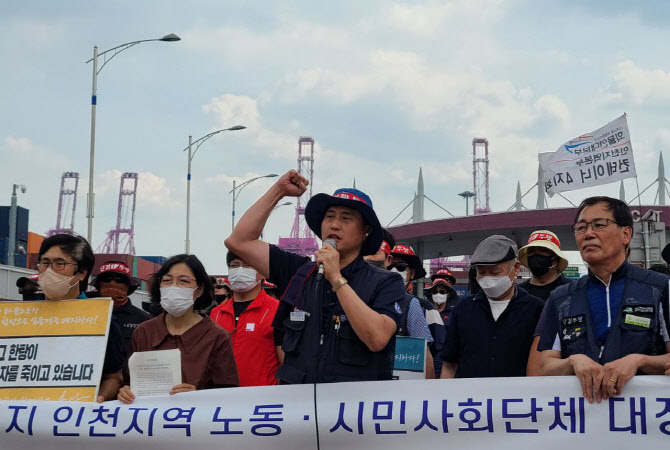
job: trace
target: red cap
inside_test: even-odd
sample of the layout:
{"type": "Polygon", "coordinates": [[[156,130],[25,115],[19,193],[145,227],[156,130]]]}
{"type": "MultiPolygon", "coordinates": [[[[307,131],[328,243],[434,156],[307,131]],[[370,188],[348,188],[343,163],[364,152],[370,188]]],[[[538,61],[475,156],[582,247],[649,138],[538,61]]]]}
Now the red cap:
{"type": "Polygon", "coordinates": [[[552,233],[540,232],[536,232],[531,234],[529,238],[528,243],[529,244],[534,241],[540,240],[552,242],[560,249],[561,245],[559,239],[552,233]]]}
{"type": "Polygon", "coordinates": [[[398,244],[392,249],[391,253],[395,253],[407,255],[411,256],[415,256],[415,253],[412,247],[408,245],[404,244],[398,244]]]}
{"type": "Polygon", "coordinates": [[[351,192],[336,192],[332,197],[339,198],[348,200],[352,200],[361,202],[371,207],[370,203],[363,198],[351,192]]]}
{"type": "Polygon", "coordinates": [[[110,272],[114,272],[124,274],[130,277],[130,268],[125,264],[121,262],[110,262],[104,264],[100,266],[99,274],[110,272]]]}

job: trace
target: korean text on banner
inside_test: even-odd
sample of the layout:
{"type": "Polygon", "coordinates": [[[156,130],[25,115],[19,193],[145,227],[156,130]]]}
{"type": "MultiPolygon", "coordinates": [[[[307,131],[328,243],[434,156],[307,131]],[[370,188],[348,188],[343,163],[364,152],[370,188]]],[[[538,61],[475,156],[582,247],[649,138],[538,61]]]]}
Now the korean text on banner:
{"type": "Polygon", "coordinates": [[[599,403],[590,403],[582,397],[578,379],[574,376],[554,377],[503,378],[332,383],[313,385],[275,386],[205,390],[165,396],[137,398],[130,406],[118,402],[92,403],[21,401],[0,402],[0,441],[2,449],[117,450],[121,447],[135,450],[192,448],[200,450],[231,448],[242,450],[290,449],[303,450],[366,450],[371,449],[398,450],[435,448],[563,450],[567,448],[666,449],[670,433],[670,376],[636,376],[626,384],[622,395],[599,403]]]}
{"type": "Polygon", "coordinates": [[[394,364],[394,369],[393,373],[394,379],[398,379],[402,380],[409,379],[425,379],[427,345],[425,338],[420,338],[405,336],[396,336],[394,364]]]}
{"type": "Polygon", "coordinates": [[[112,307],[111,299],[85,300],[0,302],[0,400],[38,400],[95,401],[102,373],[112,307]]]}
{"type": "Polygon", "coordinates": [[[557,193],[610,183],[627,178],[636,176],[634,160],[626,114],[623,115],[603,127],[564,143],[555,152],[539,153],[539,163],[543,173],[543,180],[546,191],[550,197],[557,193]]]}

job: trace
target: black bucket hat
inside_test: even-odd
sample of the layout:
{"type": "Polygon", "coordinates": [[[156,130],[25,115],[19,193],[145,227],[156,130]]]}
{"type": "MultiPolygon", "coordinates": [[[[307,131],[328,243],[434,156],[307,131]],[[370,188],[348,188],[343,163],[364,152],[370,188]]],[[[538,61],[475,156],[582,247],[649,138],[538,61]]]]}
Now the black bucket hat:
{"type": "Polygon", "coordinates": [[[315,235],[321,239],[321,224],[328,208],[332,206],[345,206],[356,210],[360,212],[366,225],[371,226],[371,231],[369,235],[363,243],[361,250],[361,256],[376,254],[379,250],[383,239],[383,229],[374,211],[371,199],[368,195],[358,189],[348,188],[343,188],[335,191],[332,196],[324,193],[317,194],[312,197],[307,204],[305,210],[305,219],[308,225],[315,235]]]}
{"type": "Polygon", "coordinates": [[[100,269],[98,274],[90,284],[98,290],[100,282],[104,279],[106,274],[118,274],[126,278],[129,286],[128,291],[128,295],[132,294],[139,286],[140,284],[138,280],[130,274],[130,269],[124,262],[118,261],[109,261],[99,267],[100,269]]]}

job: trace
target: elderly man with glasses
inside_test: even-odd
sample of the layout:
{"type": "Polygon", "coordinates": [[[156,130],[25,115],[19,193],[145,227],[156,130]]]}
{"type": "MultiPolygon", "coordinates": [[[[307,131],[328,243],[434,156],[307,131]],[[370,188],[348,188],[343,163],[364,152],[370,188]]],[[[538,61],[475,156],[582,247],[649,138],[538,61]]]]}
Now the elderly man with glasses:
{"type": "Polygon", "coordinates": [[[582,259],[588,264],[589,272],[577,282],[562,286],[553,291],[546,305],[544,329],[538,347],[541,352],[541,374],[546,375],[576,375],[580,380],[583,396],[591,402],[609,398],[621,394],[624,384],[636,374],[663,374],[665,365],[670,359],[670,339],[668,335],[668,285],[670,277],[631,265],[625,261],[633,233],[633,220],[629,207],[622,201],[607,197],[591,197],[584,200],[578,209],[573,230],[582,259]]]}

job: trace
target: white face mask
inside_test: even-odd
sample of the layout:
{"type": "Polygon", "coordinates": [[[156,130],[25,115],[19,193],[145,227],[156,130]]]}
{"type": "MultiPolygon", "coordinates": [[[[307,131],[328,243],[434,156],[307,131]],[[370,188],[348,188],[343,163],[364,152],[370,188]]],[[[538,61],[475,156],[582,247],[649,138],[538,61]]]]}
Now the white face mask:
{"type": "Polygon", "coordinates": [[[501,296],[511,287],[513,282],[509,277],[509,275],[514,269],[514,265],[507,276],[486,276],[481,278],[477,280],[480,286],[484,291],[487,297],[495,299],[501,296]]]}
{"type": "Polygon", "coordinates": [[[447,300],[448,295],[446,294],[433,294],[432,297],[432,301],[437,304],[440,305],[445,304],[447,300]]]}
{"type": "Polygon", "coordinates": [[[247,292],[255,287],[260,281],[256,279],[258,273],[252,268],[236,267],[234,268],[230,268],[228,277],[232,290],[238,292],[247,292]]]}
{"type": "Polygon", "coordinates": [[[397,270],[396,267],[394,267],[389,271],[394,272],[400,274],[402,277],[404,282],[407,283],[408,279],[407,281],[408,270],[400,271],[397,270]]]}
{"type": "Polygon", "coordinates": [[[61,299],[75,286],[80,282],[76,280],[73,284],[69,284],[75,276],[69,277],[67,275],[63,275],[56,272],[50,267],[47,270],[39,274],[38,283],[46,298],[49,299],[61,299]]]}
{"type": "Polygon", "coordinates": [[[179,317],[185,314],[194,304],[194,296],[195,288],[185,288],[176,286],[160,287],[161,302],[160,303],[162,308],[168,313],[175,317],[179,317]]]}

